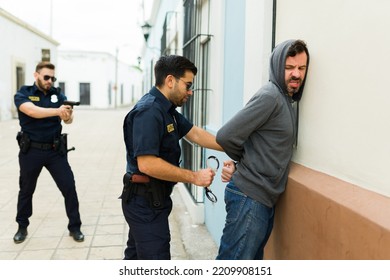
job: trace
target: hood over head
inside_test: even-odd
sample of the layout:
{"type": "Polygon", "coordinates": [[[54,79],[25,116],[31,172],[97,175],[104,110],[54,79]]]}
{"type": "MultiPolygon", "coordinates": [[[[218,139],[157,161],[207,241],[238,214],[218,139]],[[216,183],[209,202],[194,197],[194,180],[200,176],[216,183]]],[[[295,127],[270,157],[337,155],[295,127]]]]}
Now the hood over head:
{"type": "MultiPolygon", "coordinates": [[[[298,40],[288,40],[281,43],[276,46],[273,51],[271,55],[270,61],[270,65],[269,80],[275,84],[279,87],[283,94],[288,95],[287,88],[285,82],[285,65],[288,52],[293,43],[298,40]]],[[[292,97],[292,101],[298,101],[301,99],[306,79],[306,74],[305,77],[301,84],[300,88],[292,97]]],[[[307,59],[307,67],[306,72],[307,74],[309,63],[309,54],[306,47],[307,59]]]]}

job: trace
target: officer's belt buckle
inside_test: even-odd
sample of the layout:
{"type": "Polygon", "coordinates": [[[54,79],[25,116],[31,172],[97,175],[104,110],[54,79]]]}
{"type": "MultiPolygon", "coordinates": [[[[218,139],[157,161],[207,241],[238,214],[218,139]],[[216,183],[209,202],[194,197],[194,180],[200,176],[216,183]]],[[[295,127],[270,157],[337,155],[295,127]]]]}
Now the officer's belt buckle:
{"type": "Polygon", "coordinates": [[[133,183],[149,183],[150,181],[150,180],[149,176],[137,174],[132,174],[130,181],[133,183]]]}
{"type": "Polygon", "coordinates": [[[45,143],[35,142],[31,142],[30,145],[31,148],[35,148],[41,150],[50,150],[54,148],[52,143],[45,143]]]}

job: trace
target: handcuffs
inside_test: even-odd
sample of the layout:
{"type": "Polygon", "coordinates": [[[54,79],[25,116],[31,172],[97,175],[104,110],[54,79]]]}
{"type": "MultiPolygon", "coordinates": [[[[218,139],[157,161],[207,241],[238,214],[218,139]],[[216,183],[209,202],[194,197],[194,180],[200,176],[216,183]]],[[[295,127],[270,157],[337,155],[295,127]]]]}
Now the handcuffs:
{"type": "MultiPolygon", "coordinates": [[[[206,164],[207,168],[210,168],[216,173],[218,169],[220,164],[218,158],[214,156],[209,156],[206,161],[206,164]]],[[[208,199],[213,203],[215,203],[217,202],[217,198],[215,194],[211,191],[209,187],[205,187],[205,194],[208,199]]]]}

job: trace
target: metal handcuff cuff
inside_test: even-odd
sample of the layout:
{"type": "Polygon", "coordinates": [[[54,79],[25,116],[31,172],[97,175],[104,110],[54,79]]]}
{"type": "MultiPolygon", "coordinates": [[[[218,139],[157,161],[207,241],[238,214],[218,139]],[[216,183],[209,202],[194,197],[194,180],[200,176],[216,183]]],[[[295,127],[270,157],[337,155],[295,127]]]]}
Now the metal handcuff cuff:
{"type": "MultiPolygon", "coordinates": [[[[217,157],[213,156],[209,156],[206,161],[206,164],[207,168],[210,168],[216,173],[219,167],[219,161],[217,157]]],[[[215,194],[211,191],[209,187],[205,187],[205,194],[208,199],[212,202],[215,203],[217,202],[217,198],[215,194]]]]}

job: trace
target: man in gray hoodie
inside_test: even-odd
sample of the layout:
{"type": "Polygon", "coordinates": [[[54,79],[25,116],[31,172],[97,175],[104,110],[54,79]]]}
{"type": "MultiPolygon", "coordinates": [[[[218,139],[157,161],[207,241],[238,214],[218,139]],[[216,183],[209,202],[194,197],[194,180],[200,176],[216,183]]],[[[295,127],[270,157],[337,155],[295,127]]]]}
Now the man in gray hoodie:
{"type": "Polygon", "coordinates": [[[228,156],[236,162],[226,160],[222,173],[222,180],[228,183],[225,190],[225,198],[227,215],[217,259],[263,259],[264,248],[273,228],[274,214],[274,207],[280,195],[285,190],[294,144],[297,138],[297,114],[293,107],[294,102],[298,103],[301,98],[304,87],[306,75],[309,63],[309,53],[305,43],[300,40],[288,40],[276,46],[270,58],[269,82],[260,89],[239,112],[218,131],[216,140],[222,147],[228,156]]]}

